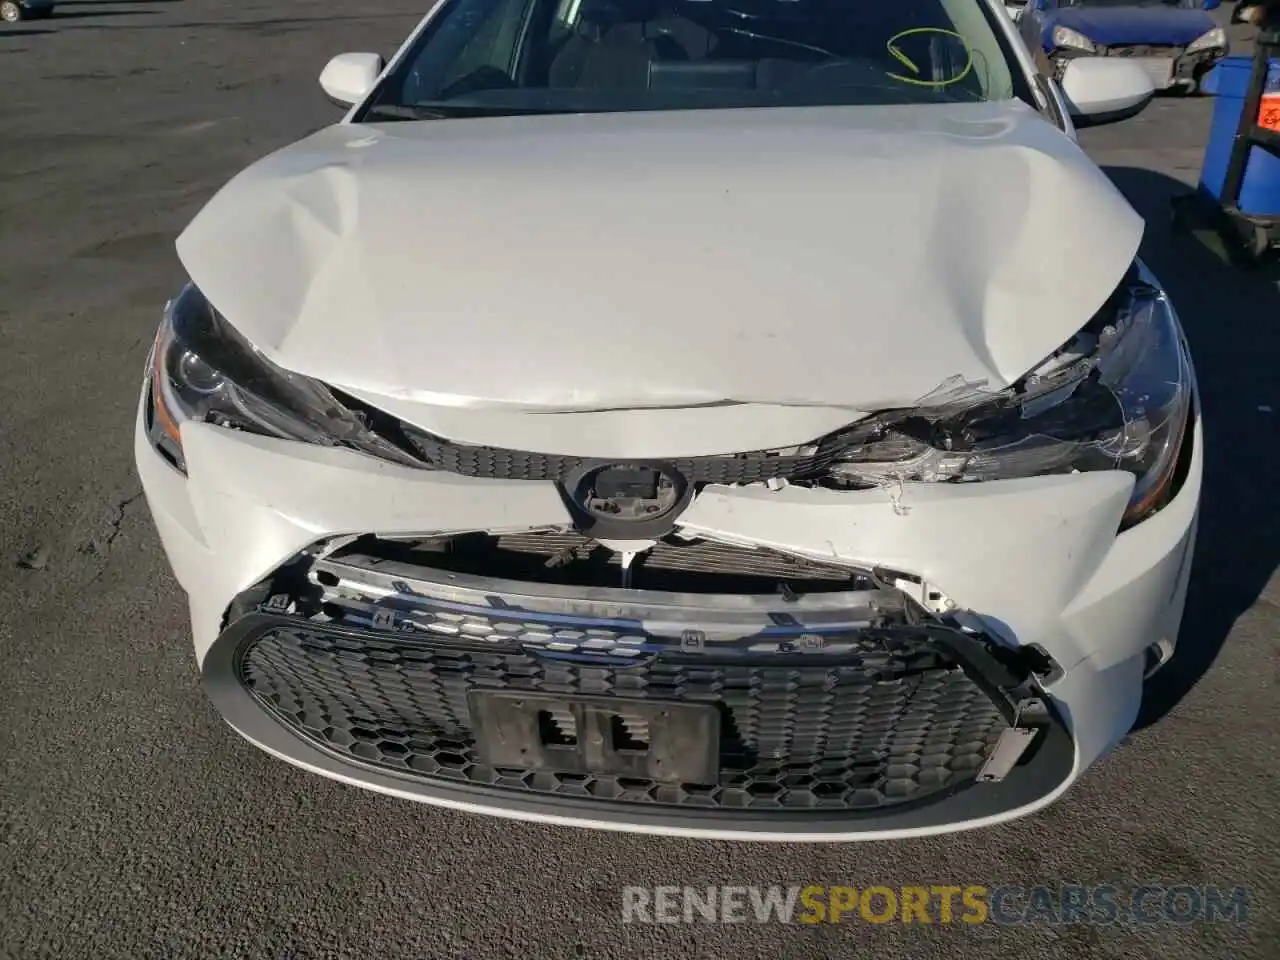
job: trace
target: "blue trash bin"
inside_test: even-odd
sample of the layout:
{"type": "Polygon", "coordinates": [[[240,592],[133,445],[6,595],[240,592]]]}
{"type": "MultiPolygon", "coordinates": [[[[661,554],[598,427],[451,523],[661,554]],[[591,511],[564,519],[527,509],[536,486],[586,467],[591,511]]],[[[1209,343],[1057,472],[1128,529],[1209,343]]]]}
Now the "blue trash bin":
{"type": "MultiPolygon", "coordinates": [[[[1201,89],[1214,97],[1214,112],[1200,177],[1200,187],[1220,201],[1233,143],[1240,119],[1254,60],[1249,56],[1229,56],[1220,61],[1205,78],[1201,89]]],[[[1237,205],[1242,213],[1258,216],[1280,215],[1280,157],[1253,145],[1247,160],[1237,205]]],[[[1280,95],[1280,59],[1274,58],[1269,61],[1265,92],[1280,95]]]]}

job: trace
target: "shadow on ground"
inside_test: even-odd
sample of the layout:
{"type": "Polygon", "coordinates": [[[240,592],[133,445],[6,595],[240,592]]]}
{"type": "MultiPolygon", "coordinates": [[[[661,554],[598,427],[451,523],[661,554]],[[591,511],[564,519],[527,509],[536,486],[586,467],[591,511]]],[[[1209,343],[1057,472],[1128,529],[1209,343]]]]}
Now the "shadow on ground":
{"type": "Polygon", "coordinates": [[[1167,288],[1177,308],[1191,346],[1202,401],[1205,433],[1205,476],[1196,554],[1176,656],[1151,682],[1136,728],[1157,722],[1186,695],[1212,665],[1238,617],[1253,605],[1280,564],[1280,509],[1275,492],[1280,463],[1280,379],[1275,372],[1280,359],[1280,270],[1275,265],[1251,270],[1229,264],[1199,235],[1171,231],[1169,201],[1188,190],[1185,184],[1147,169],[1107,166],[1106,172],[1148,223],[1141,256],[1167,288]]]}

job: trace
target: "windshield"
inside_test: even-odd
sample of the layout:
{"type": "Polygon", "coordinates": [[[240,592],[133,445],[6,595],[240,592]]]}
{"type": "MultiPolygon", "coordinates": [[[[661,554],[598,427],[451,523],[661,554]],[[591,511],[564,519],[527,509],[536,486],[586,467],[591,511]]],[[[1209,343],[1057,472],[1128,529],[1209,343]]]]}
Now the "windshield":
{"type": "Polygon", "coordinates": [[[994,10],[981,0],[447,0],[356,119],[371,122],[403,118],[553,112],[599,112],[747,107],[966,102],[1020,98],[1035,103],[1026,78],[992,20],[994,10]]]}

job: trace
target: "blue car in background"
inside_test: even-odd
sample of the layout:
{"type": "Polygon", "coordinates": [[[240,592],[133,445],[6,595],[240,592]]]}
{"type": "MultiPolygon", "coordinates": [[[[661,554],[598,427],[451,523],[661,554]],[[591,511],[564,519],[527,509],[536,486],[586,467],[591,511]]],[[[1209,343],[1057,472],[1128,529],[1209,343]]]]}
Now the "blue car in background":
{"type": "Polygon", "coordinates": [[[1071,58],[1091,56],[1127,57],[1143,65],[1158,90],[1173,89],[1196,93],[1205,74],[1229,51],[1225,32],[1207,12],[1220,6],[1219,0],[1029,0],[1017,18],[1021,35],[1031,51],[1042,51],[1053,65],[1055,77],[1059,78],[1071,58]]]}

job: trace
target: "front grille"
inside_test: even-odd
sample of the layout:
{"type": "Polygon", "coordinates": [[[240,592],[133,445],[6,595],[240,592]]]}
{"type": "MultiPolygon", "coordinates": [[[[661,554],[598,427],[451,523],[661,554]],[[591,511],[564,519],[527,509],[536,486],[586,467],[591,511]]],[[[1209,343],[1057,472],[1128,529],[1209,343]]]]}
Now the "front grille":
{"type": "Polygon", "coordinates": [[[1118,45],[1106,47],[1103,51],[1104,55],[1112,57],[1141,58],[1174,58],[1181,53],[1182,47],[1133,44],[1135,45],[1118,45]]]}
{"type": "MultiPolygon", "coordinates": [[[[475,478],[558,482],[565,482],[575,469],[588,462],[587,458],[455,443],[403,423],[399,427],[415,452],[432,468],[475,478]]],[[[801,480],[821,477],[843,447],[834,436],[806,447],[803,452],[756,451],[732,454],[664,459],[691,483],[740,484],[762,482],[774,479],[801,480]]]]}
{"type": "Polygon", "coordinates": [[[507,793],[663,807],[699,808],[709,817],[733,811],[858,812],[891,808],[951,791],[971,782],[1007,724],[994,702],[959,669],[949,664],[926,642],[891,646],[870,637],[836,659],[746,658],[735,660],[665,654],[642,663],[620,665],[534,654],[524,649],[341,628],[290,617],[249,636],[232,663],[238,680],[277,721],[331,754],[406,777],[507,793]],[[617,697],[623,717],[628,699],[715,704],[720,714],[720,773],[717,784],[674,784],[645,779],[486,766],[477,750],[468,696],[471,691],[519,691],[561,697],[617,697]]]}

